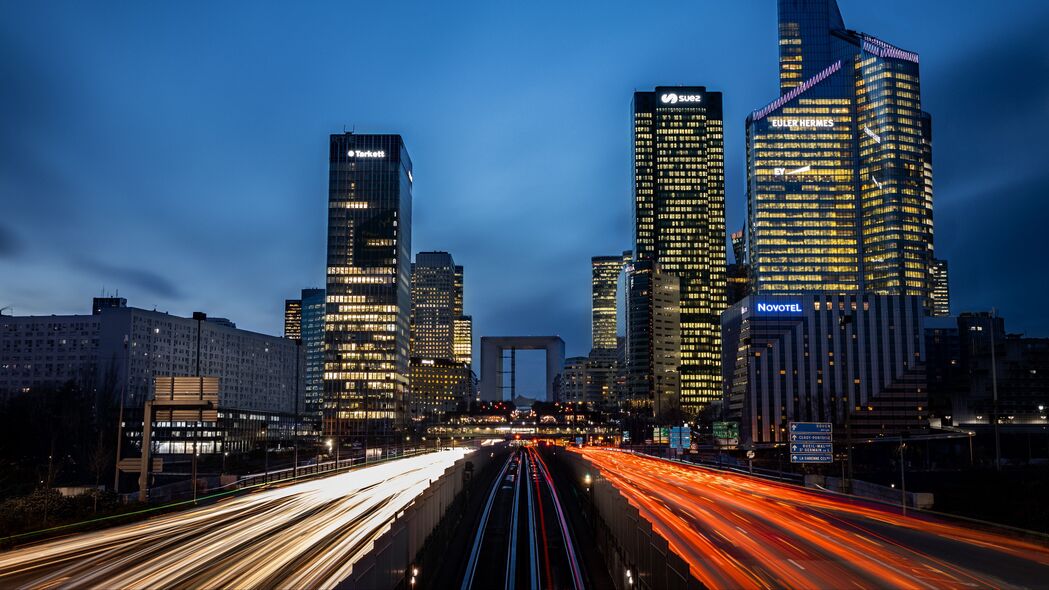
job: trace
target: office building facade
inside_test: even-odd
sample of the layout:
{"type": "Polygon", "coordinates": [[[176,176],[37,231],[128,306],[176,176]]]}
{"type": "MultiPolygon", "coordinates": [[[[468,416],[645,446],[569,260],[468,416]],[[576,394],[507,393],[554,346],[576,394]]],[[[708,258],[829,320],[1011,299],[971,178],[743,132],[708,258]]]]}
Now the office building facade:
{"type": "Polygon", "coordinates": [[[412,267],[411,350],[410,410],[413,421],[438,422],[446,412],[453,411],[473,397],[470,386],[470,347],[463,345],[472,339],[472,323],[463,314],[464,267],[456,265],[451,254],[444,252],[419,252],[412,267]]]}
{"type": "Polygon", "coordinates": [[[941,259],[934,259],[931,268],[931,300],[930,315],[937,316],[949,316],[951,312],[948,261],[941,259]]]}
{"type": "Polygon", "coordinates": [[[303,349],[303,376],[305,396],[303,410],[303,414],[312,431],[319,433],[323,414],[324,394],[324,354],[326,297],[324,289],[303,289],[301,293],[301,345],[303,349]]]}
{"type": "Polygon", "coordinates": [[[596,256],[591,259],[592,279],[591,287],[592,297],[592,349],[615,350],[617,343],[617,320],[619,280],[624,268],[630,261],[632,253],[626,250],[621,256],[596,256]]]}
{"type": "Polygon", "coordinates": [[[345,133],[330,136],[330,150],[324,382],[324,434],[338,436],[372,437],[390,434],[406,422],[409,366],[412,193],[412,163],[400,135],[372,135],[345,133]]]}
{"type": "Polygon", "coordinates": [[[931,142],[931,118],[921,110],[918,56],[869,35],[846,30],[835,0],[779,0],[780,97],[747,117],[748,256],[756,292],[770,294],[871,292],[885,294],[919,296],[929,305],[933,248],[931,142]]]}
{"type": "Polygon", "coordinates": [[[675,275],[661,271],[658,263],[649,260],[634,263],[629,275],[626,354],[627,358],[627,399],[624,405],[629,411],[647,414],[656,420],[679,422],[682,417],[681,386],[680,377],[682,336],[680,279],[675,275]]]}
{"type": "Polygon", "coordinates": [[[302,299],[289,299],[285,300],[284,313],[284,337],[294,340],[301,338],[302,310],[302,299]]]}
{"type": "Polygon", "coordinates": [[[680,287],[680,406],[685,415],[694,415],[711,402],[720,398],[720,314],[726,307],[726,255],[722,97],[720,93],[707,91],[705,87],[657,87],[654,92],[635,92],[633,105],[635,262],[657,261],[661,272],[677,276],[680,287]]]}
{"type": "Polygon", "coordinates": [[[757,444],[783,443],[789,441],[788,424],[793,421],[832,422],[837,435],[870,438],[926,428],[929,412],[925,375],[924,300],[917,296],[856,294],[750,295],[723,313],[724,356],[723,369],[729,420],[740,421],[742,441],[757,444]]]}

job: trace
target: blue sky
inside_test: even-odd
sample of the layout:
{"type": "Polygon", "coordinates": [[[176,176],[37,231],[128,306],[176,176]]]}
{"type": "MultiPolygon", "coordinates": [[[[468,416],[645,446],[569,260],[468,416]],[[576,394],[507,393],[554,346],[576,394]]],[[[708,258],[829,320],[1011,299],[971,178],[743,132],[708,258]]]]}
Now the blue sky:
{"type": "MultiPolygon", "coordinates": [[[[777,95],[775,1],[706,2],[553,2],[111,3],[13,2],[0,5],[0,307],[13,305],[17,314],[82,313],[100,289],[118,290],[135,306],[186,314],[196,310],[231,318],[244,328],[279,334],[283,299],[324,281],[327,135],[344,129],[403,134],[415,166],[413,250],[449,250],[466,269],[466,304],[478,335],[555,333],[565,338],[570,356],[589,349],[589,257],[631,248],[630,92],[663,84],[696,84],[724,92],[729,232],[744,222],[744,117],[777,95]]],[[[951,263],[954,310],[999,308],[1012,331],[1049,336],[1042,300],[1049,291],[1041,249],[1049,194],[1049,45],[1049,3],[1039,1],[975,2],[888,0],[877,2],[839,1],[847,25],[921,53],[923,105],[934,117],[934,173],[937,252],[951,263]]]]}

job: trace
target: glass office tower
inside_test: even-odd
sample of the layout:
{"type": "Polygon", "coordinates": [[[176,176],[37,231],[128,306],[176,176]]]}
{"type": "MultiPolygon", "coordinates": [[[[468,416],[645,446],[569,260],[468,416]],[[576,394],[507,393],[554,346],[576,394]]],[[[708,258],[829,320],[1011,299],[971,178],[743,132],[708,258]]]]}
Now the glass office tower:
{"type": "Polygon", "coordinates": [[[330,161],[324,383],[324,435],[374,438],[391,432],[404,422],[409,369],[410,265],[412,193],[412,164],[400,135],[370,135],[347,133],[330,136],[330,161]]]}
{"type": "Polygon", "coordinates": [[[625,266],[630,262],[631,252],[627,251],[618,256],[600,256],[592,257],[592,349],[597,349],[615,351],[617,346],[617,311],[619,278],[625,266]]]}
{"type": "Polygon", "coordinates": [[[301,338],[304,349],[303,376],[305,391],[305,406],[304,410],[306,418],[318,431],[321,423],[324,394],[324,360],[325,316],[326,306],[324,289],[303,289],[301,293],[301,338]]]}
{"type": "Polygon", "coordinates": [[[722,95],[702,87],[657,87],[654,92],[634,92],[634,131],[635,261],[657,261],[660,271],[677,276],[680,284],[680,406],[684,415],[694,415],[710,402],[720,398],[720,314],[726,307],[726,255],[722,95]]]}
{"type": "Polygon", "coordinates": [[[780,97],[747,117],[748,243],[754,287],[760,293],[857,292],[921,296],[927,303],[930,295],[930,267],[933,255],[931,156],[931,119],[921,110],[918,56],[871,36],[846,29],[834,0],[779,0],[780,97]]]}

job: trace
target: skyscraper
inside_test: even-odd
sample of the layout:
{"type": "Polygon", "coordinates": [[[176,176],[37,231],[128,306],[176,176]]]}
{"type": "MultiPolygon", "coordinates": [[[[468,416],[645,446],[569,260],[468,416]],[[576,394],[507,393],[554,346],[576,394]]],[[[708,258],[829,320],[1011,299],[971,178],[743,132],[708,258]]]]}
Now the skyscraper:
{"type": "Polygon", "coordinates": [[[948,261],[941,259],[934,259],[931,268],[931,277],[932,289],[931,296],[932,302],[930,310],[930,315],[937,316],[949,316],[951,307],[950,300],[948,261]]]}
{"type": "Polygon", "coordinates": [[[627,359],[627,407],[632,410],[646,411],[658,420],[679,420],[681,407],[679,370],[681,365],[681,291],[679,278],[673,274],[662,272],[658,263],[651,260],[635,262],[628,276],[627,359]]]}
{"type": "Polygon", "coordinates": [[[617,342],[617,312],[619,277],[625,265],[629,263],[631,256],[631,251],[625,251],[622,255],[614,256],[597,256],[592,258],[592,349],[616,350],[617,342]]]}
{"type": "Polygon", "coordinates": [[[747,117],[749,260],[755,288],[760,293],[855,292],[921,296],[928,304],[932,251],[931,119],[921,109],[918,56],[869,35],[846,30],[835,0],[779,0],[780,97],[747,117]]]}
{"type": "Polygon", "coordinates": [[[711,401],[720,398],[720,315],[726,306],[726,265],[722,96],[703,87],[658,87],[652,92],[634,92],[634,181],[635,261],[657,261],[661,272],[676,275],[680,285],[680,403],[685,415],[695,414],[711,401]]]}
{"type": "Polygon", "coordinates": [[[284,315],[284,337],[294,340],[301,338],[302,301],[299,299],[290,299],[285,300],[284,315]]]}
{"type": "Polygon", "coordinates": [[[408,386],[409,350],[411,218],[412,206],[412,163],[400,135],[368,135],[344,132],[330,137],[330,155],[325,350],[324,432],[328,435],[376,436],[402,424],[406,416],[405,399],[408,386]]]}
{"type": "Polygon", "coordinates": [[[472,364],[472,340],[473,336],[472,325],[472,316],[468,316],[464,315],[457,318],[454,322],[453,333],[454,331],[454,360],[470,367],[472,364]]]}
{"type": "Polygon", "coordinates": [[[303,358],[303,376],[305,391],[304,411],[305,419],[318,429],[321,423],[324,395],[324,365],[325,311],[325,289],[303,289],[301,293],[301,338],[304,351],[303,358]]]}
{"type": "Polygon", "coordinates": [[[439,420],[442,413],[455,410],[458,404],[470,396],[470,346],[464,348],[462,340],[472,340],[471,321],[463,316],[463,266],[456,266],[452,257],[448,252],[419,252],[412,267],[411,360],[411,411],[414,419],[439,420]]]}

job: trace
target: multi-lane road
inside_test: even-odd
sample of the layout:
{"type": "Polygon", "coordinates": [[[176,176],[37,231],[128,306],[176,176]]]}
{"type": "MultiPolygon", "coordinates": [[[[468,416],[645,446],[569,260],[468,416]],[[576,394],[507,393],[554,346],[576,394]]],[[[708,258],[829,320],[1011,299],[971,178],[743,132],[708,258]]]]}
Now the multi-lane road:
{"type": "Polygon", "coordinates": [[[474,532],[461,583],[461,590],[497,588],[561,589],[581,590],[586,586],[582,566],[571,529],[551,474],[542,456],[532,447],[524,447],[510,454],[490,488],[477,528],[474,532]]]}
{"type": "MultiPolygon", "coordinates": [[[[988,532],[922,515],[904,517],[892,508],[751,477],[700,468],[612,450],[586,448],[579,451],[616,487],[689,564],[691,573],[709,588],[1001,588],[1012,587],[1049,588],[1049,547],[1014,536],[988,532]]],[[[1002,490],[1002,501],[1008,501],[1008,490],[1002,490]]]]}
{"type": "Polygon", "coordinates": [[[333,587],[351,572],[354,562],[367,552],[392,519],[448,467],[468,452],[457,448],[357,469],[346,473],[267,490],[117,528],[75,535],[0,554],[0,588],[253,588],[258,587],[313,588],[333,587]]]}

